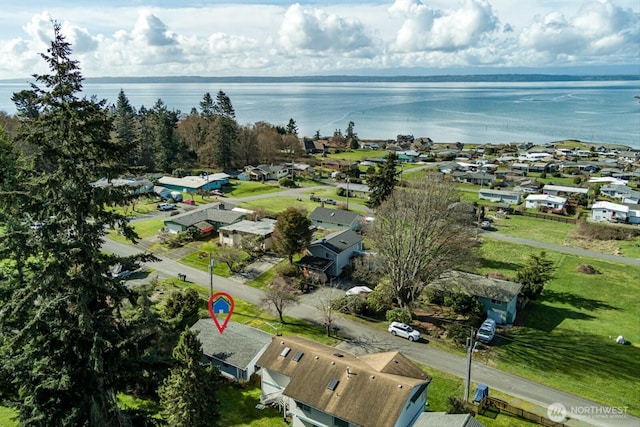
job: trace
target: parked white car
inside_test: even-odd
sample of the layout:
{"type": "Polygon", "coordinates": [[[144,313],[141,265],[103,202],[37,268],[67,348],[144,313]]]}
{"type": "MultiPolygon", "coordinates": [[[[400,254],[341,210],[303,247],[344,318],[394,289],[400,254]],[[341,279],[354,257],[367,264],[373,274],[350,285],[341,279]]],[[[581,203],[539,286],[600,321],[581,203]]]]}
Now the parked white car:
{"type": "Polygon", "coordinates": [[[496,330],[496,322],[492,319],[486,319],[482,324],[478,330],[476,334],[476,339],[481,342],[486,343],[490,343],[494,339],[496,330]]]}
{"type": "Polygon", "coordinates": [[[419,332],[415,330],[410,326],[406,324],[399,322],[392,322],[389,326],[388,331],[393,335],[402,337],[414,342],[419,340],[421,336],[419,332]]]}
{"type": "Polygon", "coordinates": [[[171,203],[161,203],[158,205],[158,209],[161,211],[168,211],[176,209],[176,205],[171,203]]]}

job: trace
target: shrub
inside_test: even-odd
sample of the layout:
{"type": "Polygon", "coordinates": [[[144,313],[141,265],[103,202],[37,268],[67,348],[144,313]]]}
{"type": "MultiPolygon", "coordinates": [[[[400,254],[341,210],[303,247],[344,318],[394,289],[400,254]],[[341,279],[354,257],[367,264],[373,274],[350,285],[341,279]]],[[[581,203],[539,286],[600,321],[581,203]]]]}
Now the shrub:
{"type": "Polygon", "coordinates": [[[331,303],[332,309],[336,310],[342,313],[356,315],[363,315],[367,314],[367,303],[366,299],[355,296],[348,297],[346,296],[335,299],[331,303]]]}
{"type": "Polygon", "coordinates": [[[392,290],[388,282],[380,282],[367,297],[368,306],[371,313],[373,314],[380,315],[390,309],[392,305],[392,290]]]}
{"type": "Polygon", "coordinates": [[[585,274],[591,274],[589,275],[596,274],[602,274],[597,269],[590,265],[580,265],[575,269],[579,272],[585,274]]]}
{"type": "Polygon", "coordinates": [[[461,314],[468,313],[471,307],[472,298],[468,295],[463,293],[454,293],[444,297],[444,305],[453,309],[454,312],[461,314]]]}
{"type": "Polygon", "coordinates": [[[449,414],[467,414],[473,412],[469,408],[464,400],[458,397],[454,396],[449,396],[448,398],[449,408],[447,412],[449,414]]]}
{"type": "Polygon", "coordinates": [[[276,270],[277,275],[279,275],[287,277],[296,277],[300,274],[299,273],[297,266],[294,264],[285,263],[281,263],[275,267],[275,272],[276,270]]]}
{"type": "Polygon", "coordinates": [[[469,335],[469,330],[462,325],[458,323],[453,323],[447,327],[447,337],[454,341],[455,343],[462,344],[466,344],[466,340],[469,335]]]}
{"type": "Polygon", "coordinates": [[[295,181],[288,177],[284,177],[279,180],[279,185],[283,187],[293,188],[297,187],[297,184],[295,182],[295,181]]]}
{"type": "Polygon", "coordinates": [[[640,234],[640,230],[636,229],[617,227],[613,225],[596,224],[583,221],[579,221],[577,225],[577,234],[593,239],[606,241],[607,240],[633,240],[640,234]]]}
{"type": "Polygon", "coordinates": [[[444,303],[445,296],[443,291],[433,288],[426,288],[423,292],[424,297],[427,302],[432,304],[443,305],[444,303]]]}
{"type": "Polygon", "coordinates": [[[407,311],[402,309],[397,308],[395,309],[391,309],[386,312],[386,320],[390,322],[394,321],[409,324],[412,319],[411,313],[407,311]]]}

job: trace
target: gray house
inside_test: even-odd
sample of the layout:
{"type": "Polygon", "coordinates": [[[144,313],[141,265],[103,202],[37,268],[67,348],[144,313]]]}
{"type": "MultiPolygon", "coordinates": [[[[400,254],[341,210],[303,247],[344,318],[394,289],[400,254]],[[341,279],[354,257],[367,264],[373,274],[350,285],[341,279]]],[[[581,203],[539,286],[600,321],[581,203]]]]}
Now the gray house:
{"type": "Polygon", "coordinates": [[[436,289],[446,293],[464,293],[469,295],[478,297],[488,317],[494,320],[499,324],[510,324],[514,322],[516,317],[518,297],[523,285],[519,283],[504,280],[489,278],[475,274],[452,270],[443,274],[436,280],[428,285],[429,288],[436,289]]]}
{"type": "Polygon", "coordinates": [[[246,213],[225,209],[225,204],[218,204],[213,207],[204,208],[191,211],[181,214],[169,217],[163,221],[165,229],[171,233],[176,233],[183,232],[192,227],[198,228],[204,234],[209,233],[222,227],[231,224],[241,221],[245,217],[246,213]]]}
{"type": "Polygon", "coordinates": [[[272,340],[272,336],[266,332],[231,321],[227,325],[221,334],[211,318],[199,319],[190,329],[197,333],[203,349],[203,361],[210,363],[218,367],[223,375],[240,382],[247,381],[256,370],[256,362],[266,350],[272,340]]]}
{"type": "Polygon", "coordinates": [[[312,242],[307,250],[308,255],[302,258],[297,264],[304,269],[319,271],[329,276],[339,276],[342,272],[343,268],[351,264],[351,259],[363,252],[363,238],[351,229],[344,230],[335,232],[312,242]]]}
{"type": "Polygon", "coordinates": [[[340,228],[351,229],[355,231],[359,230],[361,215],[355,212],[337,209],[331,209],[323,207],[317,207],[309,216],[311,222],[315,227],[325,229],[336,229],[340,228]]]}

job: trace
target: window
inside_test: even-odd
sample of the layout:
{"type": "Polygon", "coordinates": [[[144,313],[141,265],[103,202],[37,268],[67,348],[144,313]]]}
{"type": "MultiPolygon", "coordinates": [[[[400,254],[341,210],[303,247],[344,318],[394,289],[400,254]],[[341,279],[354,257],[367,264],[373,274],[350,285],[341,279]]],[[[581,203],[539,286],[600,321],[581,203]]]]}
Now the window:
{"type": "Polygon", "coordinates": [[[349,427],[349,422],[346,421],[338,418],[336,417],[334,417],[333,424],[336,427],[349,427]]]}
{"type": "Polygon", "coordinates": [[[301,410],[305,412],[309,412],[311,410],[310,406],[307,405],[301,402],[296,402],[296,404],[301,410]]]}

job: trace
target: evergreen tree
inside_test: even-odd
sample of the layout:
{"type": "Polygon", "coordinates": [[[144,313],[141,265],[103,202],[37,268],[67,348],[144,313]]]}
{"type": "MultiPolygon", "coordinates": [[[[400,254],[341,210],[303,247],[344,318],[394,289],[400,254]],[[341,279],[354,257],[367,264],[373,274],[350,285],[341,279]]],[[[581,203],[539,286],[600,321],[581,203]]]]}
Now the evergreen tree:
{"type": "Polygon", "coordinates": [[[117,101],[114,110],[114,136],[119,144],[129,147],[129,156],[126,160],[126,164],[133,166],[138,164],[138,156],[141,154],[136,150],[139,140],[138,134],[136,113],[134,109],[131,105],[122,88],[118,95],[117,101]]]}
{"type": "Polygon", "coordinates": [[[213,109],[216,115],[223,117],[228,119],[235,120],[235,111],[233,107],[229,97],[221,90],[217,93],[215,105],[213,109]]]}
{"type": "Polygon", "coordinates": [[[290,118],[286,128],[286,133],[289,134],[293,135],[297,135],[298,131],[297,125],[294,119],[292,118],[290,118]]]}
{"type": "Polygon", "coordinates": [[[215,145],[213,153],[215,164],[223,168],[230,166],[235,151],[235,147],[237,140],[237,130],[236,123],[231,119],[224,117],[219,117],[216,123],[214,134],[215,145]]]}
{"type": "Polygon", "coordinates": [[[159,391],[161,402],[164,408],[165,419],[170,426],[183,427],[207,427],[219,425],[219,401],[217,397],[219,386],[219,371],[213,366],[204,367],[201,363],[203,355],[200,342],[194,332],[185,330],[181,335],[173,354],[177,362],[177,366],[171,370],[169,377],[165,381],[159,391]]]}
{"type": "Polygon", "coordinates": [[[359,148],[359,144],[358,140],[357,135],[354,131],[355,124],[352,120],[348,124],[346,132],[346,138],[349,142],[349,147],[352,149],[357,149],[359,148]]]}
{"type": "Polygon", "coordinates": [[[385,163],[382,168],[378,168],[376,173],[367,177],[367,180],[370,191],[369,199],[366,203],[367,206],[371,208],[376,208],[391,195],[398,181],[398,172],[396,171],[397,157],[394,153],[389,153],[385,163]]]}
{"type": "Polygon", "coordinates": [[[284,256],[288,257],[290,264],[293,264],[293,255],[299,252],[310,244],[312,235],[310,227],[311,223],[305,211],[297,208],[290,207],[278,215],[273,235],[273,247],[276,252],[284,256]]]}
{"type": "MultiPolygon", "coordinates": [[[[111,138],[112,122],[104,102],[79,97],[83,80],[76,61],[70,59],[71,48],[61,33],[60,24],[54,23],[54,39],[43,58],[48,63],[51,74],[35,75],[29,96],[38,115],[25,114],[15,139],[34,148],[34,154],[17,173],[21,179],[8,198],[6,193],[0,196],[2,213],[19,212],[15,221],[0,214],[0,259],[4,260],[0,283],[0,363],[2,370],[0,388],[18,412],[20,423],[31,425],[122,425],[126,422],[116,404],[116,393],[123,388],[121,369],[128,363],[119,346],[130,332],[120,313],[121,302],[130,294],[120,281],[108,275],[109,267],[125,260],[102,252],[101,247],[107,226],[118,226],[129,239],[137,237],[125,218],[110,207],[124,200],[126,190],[115,188],[93,188],[90,183],[101,176],[113,176],[119,168],[118,160],[127,157],[129,147],[111,138]]],[[[3,176],[0,188],[6,189],[7,177],[3,176]]]]}
{"type": "Polygon", "coordinates": [[[531,254],[525,264],[517,270],[515,281],[523,284],[522,295],[531,300],[536,300],[542,292],[546,283],[552,279],[555,268],[553,262],[547,258],[545,252],[541,251],[539,255],[531,254]]]}
{"type": "Polygon", "coordinates": [[[200,103],[200,113],[201,117],[207,121],[210,121],[213,117],[215,113],[215,105],[210,93],[206,92],[203,97],[202,101],[200,103]]]}

